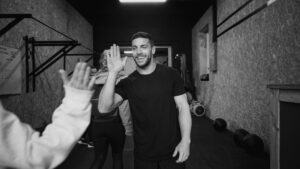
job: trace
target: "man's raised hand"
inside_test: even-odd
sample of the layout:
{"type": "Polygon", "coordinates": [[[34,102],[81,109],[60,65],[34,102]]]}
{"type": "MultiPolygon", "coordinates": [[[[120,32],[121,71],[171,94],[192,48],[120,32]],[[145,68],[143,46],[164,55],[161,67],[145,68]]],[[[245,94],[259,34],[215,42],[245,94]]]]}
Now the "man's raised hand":
{"type": "Polygon", "coordinates": [[[118,47],[115,43],[114,45],[112,45],[108,53],[107,58],[107,62],[108,70],[111,72],[118,73],[124,69],[126,63],[127,57],[121,58],[121,56],[119,46],[118,47]]]}

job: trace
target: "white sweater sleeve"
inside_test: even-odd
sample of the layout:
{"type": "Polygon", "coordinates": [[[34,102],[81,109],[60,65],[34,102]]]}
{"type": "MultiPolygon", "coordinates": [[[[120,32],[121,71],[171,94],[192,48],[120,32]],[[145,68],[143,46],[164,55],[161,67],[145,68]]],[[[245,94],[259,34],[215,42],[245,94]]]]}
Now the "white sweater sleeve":
{"type": "Polygon", "coordinates": [[[52,123],[47,126],[41,136],[28,125],[23,123],[12,113],[4,109],[0,101],[0,167],[10,167],[26,169],[46,169],[55,167],[65,160],[68,155],[89,124],[90,120],[91,105],[90,102],[93,92],[85,90],[80,90],[66,86],[64,86],[66,95],[62,102],[62,104],[53,112],[52,123]]]}

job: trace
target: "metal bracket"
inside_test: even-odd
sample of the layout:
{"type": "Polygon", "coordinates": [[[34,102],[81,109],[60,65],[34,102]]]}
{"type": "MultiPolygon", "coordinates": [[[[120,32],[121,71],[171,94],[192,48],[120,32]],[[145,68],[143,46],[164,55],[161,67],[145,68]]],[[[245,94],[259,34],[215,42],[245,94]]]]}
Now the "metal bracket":
{"type": "Polygon", "coordinates": [[[0,18],[2,19],[2,18],[6,19],[10,18],[14,18],[14,20],[12,21],[3,28],[0,31],[0,37],[8,31],[17,24],[21,21],[26,18],[32,18],[32,15],[30,14],[0,14],[0,18]]]}
{"type": "MultiPolygon", "coordinates": [[[[26,70],[25,75],[26,73],[26,92],[29,92],[29,78],[32,77],[32,90],[35,91],[35,87],[36,77],[39,75],[52,65],[61,58],[66,56],[66,54],[77,46],[80,45],[77,41],[37,41],[33,38],[28,38],[28,36],[24,37],[25,45],[25,60],[26,70]],[[38,66],[36,66],[35,59],[35,49],[36,47],[40,47],[42,46],[62,46],[62,48],[57,51],[50,57],[45,61],[38,66]],[[31,64],[32,69],[30,73],[29,70],[29,60],[31,60],[31,64]]],[[[64,69],[65,67],[65,58],[64,60],[64,69]]]]}
{"type": "MultiPolygon", "coordinates": [[[[84,61],[87,62],[93,59],[93,55],[96,55],[92,53],[86,54],[88,53],[84,53],[82,54],[67,54],[64,56],[91,56],[86,60],[84,61]]],[[[67,75],[69,76],[73,74],[73,71],[72,71],[67,75]]],[[[64,58],[65,60],[65,57],[64,58]]]]}
{"type": "MultiPolygon", "coordinates": [[[[87,62],[93,58],[94,53],[96,54],[98,53],[80,44],[75,40],[63,33],[53,28],[39,20],[35,18],[30,14],[0,14],[0,19],[15,19],[9,23],[3,28],[0,31],[0,37],[3,35],[21,21],[26,18],[30,18],[52,30],[71,40],[69,41],[37,41],[33,38],[29,38],[26,36],[23,38],[25,42],[25,69],[26,79],[25,77],[26,85],[26,92],[29,92],[29,78],[32,77],[32,90],[35,91],[35,81],[36,77],[57,61],[63,56],[63,67],[65,70],[66,64],[66,56],[82,56],[91,55],[91,57],[85,61],[87,62]],[[44,62],[37,67],[35,61],[35,48],[40,46],[61,46],[63,47],[59,50],[44,62]],[[93,52],[93,54],[67,54],[74,48],[79,45],[83,47],[88,50],[93,52]],[[31,59],[31,73],[29,67],[29,62],[31,59]]],[[[69,73],[70,76],[73,72],[69,73]]]]}
{"type": "MultiPolygon", "coordinates": [[[[218,38],[230,30],[243,22],[257,13],[269,6],[277,0],[267,0],[269,1],[265,3],[253,11],[251,12],[247,15],[242,18],[227,28],[217,35],[217,39],[218,38]]],[[[229,19],[233,16],[238,12],[244,8],[251,2],[253,1],[251,0],[249,0],[242,5],[236,10],[231,14],[224,19],[221,23],[217,25],[217,27],[221,26],[223,24],[229,19]]]]}

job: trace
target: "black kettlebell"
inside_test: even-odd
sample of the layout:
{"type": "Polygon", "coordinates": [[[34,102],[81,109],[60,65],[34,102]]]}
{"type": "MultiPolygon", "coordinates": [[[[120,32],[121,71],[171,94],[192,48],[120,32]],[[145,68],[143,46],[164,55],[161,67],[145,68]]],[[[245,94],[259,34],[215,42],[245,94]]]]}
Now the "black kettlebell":
{"type": "Polygon", "coordinates": [[[248,134],[248,135],[244,137],[243,142],[243,147],[245,148],[246,152],[250,154],[255,155],[262,153],[264,150],[264,145],[263,141],[260,137],[255,134],[248,134]]]}
{"type": "Polygon", "coordinates": [[[221,118],[216,118],[213,123],[213,126],[216,131],[220,132],[225,130],[227,126],[227,124],[225,120],[221,118]]]}
{"type": "Polygon", "coordinates": [[[236,131],[235,129],[233,136],[235,144],[240,147],[244,147],[244,145],[243,141],[245,136],[249,135],[249,132],[244,129],[237,129],[236,131]]]}

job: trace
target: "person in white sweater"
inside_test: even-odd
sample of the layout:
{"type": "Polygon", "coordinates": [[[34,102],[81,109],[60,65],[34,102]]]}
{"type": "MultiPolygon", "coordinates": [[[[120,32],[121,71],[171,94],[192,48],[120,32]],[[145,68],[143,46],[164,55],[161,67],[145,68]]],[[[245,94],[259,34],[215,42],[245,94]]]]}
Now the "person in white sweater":
{"type": "Polygon", "coordinates": [[[80,62],[76,64],[73,75],[69,80],[64,70],[59,70],[64,84],[65,92],[65,96],[61,104],[54,112],[52,118],[52,123],[47,126],[42,134],[36,131],[29,125],[21,122],[16,115],[4,109],[0,100],[0,169],[8,167],[12,168],[29,169],[47,169],[54,168],[64,161],[69,154],[76,143],[83,133],[90,122],[91,110],[90,98],[92,97],[95,78],[90,79],[90,68],[86,63],[80,62]]]}

